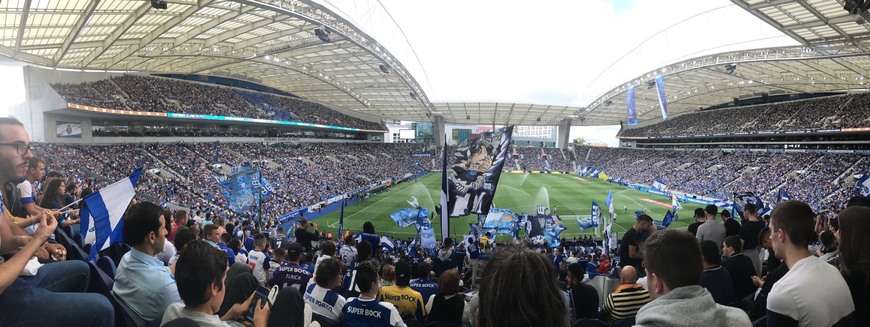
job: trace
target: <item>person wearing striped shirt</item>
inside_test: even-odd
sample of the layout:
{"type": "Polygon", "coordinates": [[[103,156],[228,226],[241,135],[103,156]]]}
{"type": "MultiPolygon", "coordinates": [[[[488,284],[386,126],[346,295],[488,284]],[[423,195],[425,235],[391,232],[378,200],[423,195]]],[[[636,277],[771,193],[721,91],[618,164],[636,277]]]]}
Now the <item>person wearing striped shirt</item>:
{"type": "Polygon", "coordinates": [[[621,269],[620,278],[621,284],[608,296],[604,303],[602,310],[603,318],[612,324],[625,319],[633,318],[641,307],[650,301],[649,293],[642,285],[637,283],[637,272],[633,266],[626,266],[621,269]]]}

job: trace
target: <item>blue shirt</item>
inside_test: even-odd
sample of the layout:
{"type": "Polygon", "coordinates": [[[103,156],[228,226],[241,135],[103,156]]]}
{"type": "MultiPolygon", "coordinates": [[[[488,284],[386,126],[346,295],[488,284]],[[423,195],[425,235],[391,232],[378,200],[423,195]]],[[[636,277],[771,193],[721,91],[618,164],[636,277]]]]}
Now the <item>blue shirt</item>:
{"type": "Polygon", "coordinates": [[[230,267],[234,265],[236,261],[235,255],[236,255],[235,251],[234,251],[225,244],[223,242],[217,243],[213,242],[209,240],[206,240],[206,242],[215,247],[227,253],[228,259],[228,267],[230,267]]]}
{"type": "Polygon", "coordinates": [[[422,295],[424,301],[424,305],[427,305],[429,300],[431,296],[438,293],[438,285],[437,283],[427,279],[420,278],[411,281],[409,285],[412,289],[418,292],[422,295]]]}
{"type": "Polygon", "coordinates": [[[405,326],[396,308],[391,303],[379,301],[375,299],[364,299],[354,298],[347,302],[343,309],[343,317],[346,326],[375,327],[405,326]]]}
{"type": "Polygon", "coordinates": [[[178,292],[176,282],[168,267],[165,267],[161,261],[134,248],[123,256],[118,267],[113,288],[114,292],[130,306],[132,310],[149,323],[159,324],[169,304],[182,302],[178,292]]]}

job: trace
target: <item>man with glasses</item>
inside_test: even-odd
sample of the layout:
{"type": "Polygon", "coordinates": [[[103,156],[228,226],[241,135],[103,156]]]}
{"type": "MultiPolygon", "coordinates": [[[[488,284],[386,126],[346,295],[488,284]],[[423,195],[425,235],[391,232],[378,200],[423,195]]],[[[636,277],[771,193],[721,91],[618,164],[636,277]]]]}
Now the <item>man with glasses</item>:
{"type": "MultiPolygon", "coordinates": [[[[48,263],[41,267],[35,276],[0,278],[0,308],[0,325],[57,326],[82,325],[93,326],[106,326],[112,324],[114,316],[113,307],[103,295],[92,293],[84,293],[90,279],[90,271],[88,265],[82,261],[48,263]]],[[[61,245],[44,243],[57,227],[57,223],[50,212],[44,211],[35,217],[38,221],[38,227],[33,236],[29,236],[18,226],[13,223],[12,215],[4,204],[0,221],[0,254],[7,255],[13,253],[8,260],[0,264],[0,276],[20,276],[26,265],[34,255],[47,259],[49,254],[62,257],[65,251],[61,245]]],[[[0,118],[0,185],[15,184],[23,181],[28,169],[28,161],[32,156],[29,136],[21,123],[15,118],[0,118]]]]}

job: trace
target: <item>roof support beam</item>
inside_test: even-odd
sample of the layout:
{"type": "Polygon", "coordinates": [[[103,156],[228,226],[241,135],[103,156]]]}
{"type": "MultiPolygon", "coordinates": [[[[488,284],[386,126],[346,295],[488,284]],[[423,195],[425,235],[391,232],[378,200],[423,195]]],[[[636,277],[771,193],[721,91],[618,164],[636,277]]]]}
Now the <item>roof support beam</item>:
{"type": "Polygon", "coordinates": [[[138,47],[128,47],[112,59],[110,63],[106,64],[104,68],[111,68],[118,64],[118,63],[146,46],[166,32],[182,22],[195,13],[201,8],[206,6],[214,0],[198,0],[196,4],[190,6],[182,13],[166,22],[161,26],[152,30],[148,35],[140,40],[138,47]]]}
{"type": "Polygon", "coordinates": [[[20,51],[22,41],[24,36],[24,32],[27,26],[27,22],[29,15],[32,0],[25,0],[24,5],[24,11],[21,16],[20,19],[17,38],[16,42],[15,51],[16,53],[20,51]]]}
{"type": "Polygon", "coordinates": [[[82,67],[88,67],[107,50],[118,41],[121,36],[127,33],[128,30],[140,19],[147,13],[150,8],[150,3],[146,2],[143,2],[130,17],[123,22],[121,27],[115,29],[113,33],[108,38],[104,40],[102,45],[94,50],[91,54],[82,61],[82,67]]]}
{"type": "MultiPolygon", "coordinates": [[[[239,10],[226,13],[216,19],[212,19],[208,22],[193,29],[175,38],[173,44],[176,46],[183,44],[193,38],[225,22],[236,18],[254,9],[254,7],[246,7],[240,6],[239,10]]],[[[207,4],[200,4],[199,7],[206,5],[207,4]]],[[[193,8],[196,10],[200,8],[193,8]]]]}
{"type": "Polygon", "coordinates": [[[807,41],[795,33],[790,30],[785,28],[777,22],[766,15],[754,9],[751,9],[749,5],[741,0],[731,0],[734,4],[740,7],[749,12],[763,21],[769,24],[800,43],[805,46],[809,45],[807,41]]]}
{"type": "MultiPolygon", "coordinates": [[[[205,41],[204,47],[210,47],[233,37],[247,33],[251,31],[271,24],[276,22],[280,22],[285,19],[275,19],[279,16],[277,15],[270,19],[264,19],[256,21],[241,27],[226,31],[222,33],[213,36],[209,38],[205,41]]],[[[247,7],[252,9],[254,7],[247,7]]]]}
{"type": "Polygon", "coordinates": [[[71,45],[81,32],[86,22],[90,19],[101,0],[92,0],[86,9],[84,14],[80,16],[75,25],[65,39],[59,50],[55,54],[53,59],[55,67],[63,59],[71,45]]]}

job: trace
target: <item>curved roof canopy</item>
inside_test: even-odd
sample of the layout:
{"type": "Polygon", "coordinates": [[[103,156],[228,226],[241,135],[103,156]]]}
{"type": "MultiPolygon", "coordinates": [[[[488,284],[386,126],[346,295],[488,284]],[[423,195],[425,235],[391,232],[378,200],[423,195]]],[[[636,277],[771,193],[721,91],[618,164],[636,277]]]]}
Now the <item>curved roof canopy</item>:
{"type": "Polygon", "coordinates": [[[371,117],[425,120],[431,108],[426,95],[400,62],[375,40],[338,15],[312,1],[206,0],[166,0],[166,9],[152,8],[152,2],[145,0],[10,0],[3,1],[0,13],[0,54],[46,67],[73,69],[223,75],[256,82],[371,117]]]}

